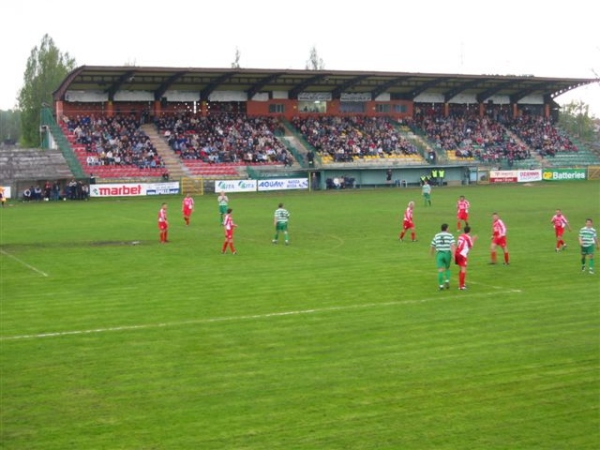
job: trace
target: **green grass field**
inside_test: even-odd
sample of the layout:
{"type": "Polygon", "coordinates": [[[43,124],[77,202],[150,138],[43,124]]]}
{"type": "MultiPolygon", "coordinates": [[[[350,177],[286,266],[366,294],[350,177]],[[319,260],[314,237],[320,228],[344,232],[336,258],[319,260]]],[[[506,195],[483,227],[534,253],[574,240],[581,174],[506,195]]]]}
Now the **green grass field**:
{"type": "Polygon", "coordinates": [[[321,449],[552,449],[598,449],[600,441],[600,254],[596,276],[581,272],[576,233],[589,216],[600,230],[600,183],[568,182],[552,184],[433,188],[433,207],[424,207],[418,189],[385,189],[306,193],[230,194],[230,206],[235,210],[237,255],[221,255],[222,236],[215,195],[198,196],[191,227],[185,227],[180,213],[181,196],[32,204],[19,203],[1,210],[0,351],[1,414],[0,447],[4,450],[41,449],[46,450],[321,449]],[[452,289],[438,292],[435,260],[429,253],[430,240],[444,221],[455,231],[455,202],[462,193],[471,201],[472,234],[480,236],[469,258],[468,291],[457,291],[457,266],[452,267],[452,289]],[[509,229],[510,266],[488,266],[492,211],[498,211],[509,229]],[[291,246],[272,245],[272,214],[281,200],[290,211],[291,246]],[[561,207],[573,226],[566,251],[556,254],[550,218],[561,207]],[[416,200],[417,243],[398,242],[401,214],[409,200],[416,200]],[[156,218],[162,200],[169,202],[171,244],[159,245],[156,218]]]}

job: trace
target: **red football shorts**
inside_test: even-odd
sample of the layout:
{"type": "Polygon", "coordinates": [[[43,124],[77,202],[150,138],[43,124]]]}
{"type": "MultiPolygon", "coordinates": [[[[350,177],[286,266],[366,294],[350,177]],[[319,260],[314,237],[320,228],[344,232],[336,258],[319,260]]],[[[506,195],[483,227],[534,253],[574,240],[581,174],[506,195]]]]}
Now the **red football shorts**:
{"type": "Polygon", "coordinates": [[[461,267],[466,267],[467,265],[467,258],[464,256],[460,254],[455,254],[455,264],[461,267]]]}
{"type": "Polygon", "coordinates": [[[501,236],[503,237],[494,237],[493,242],[494,244],[503,248],[504,246],[505,248],[507,244],[506,241],[506,236],[501,236]]]}

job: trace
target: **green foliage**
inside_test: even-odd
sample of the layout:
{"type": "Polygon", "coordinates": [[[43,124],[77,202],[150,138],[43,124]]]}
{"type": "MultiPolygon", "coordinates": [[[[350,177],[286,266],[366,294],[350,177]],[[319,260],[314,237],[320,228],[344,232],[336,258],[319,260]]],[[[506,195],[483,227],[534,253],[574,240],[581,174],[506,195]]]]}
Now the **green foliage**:
{"type": "Polygon", "coordinates": [[[70,57],[68,53],[61,53],[50,36],[45,34],[40,45],[32,49],[24,74],[24,81],[23,86],[19,93],[19,106],[21,113],[21,142],[24,147],[38,147],[41,141],[39,132],[40,120],[40,112],[43,103],[53,104],[52,93],[57,89],[68,73],[75,68],[75,60],[70,57]]]}
{"type": "Polygon", "coordinates": [[[600,386],[598,276],[581,273],[576,236],[586,217],[600,221],[599,184],[590,181],[520,185],[433,188],[431,207],[420,207],[420,189],[388,189],[229,195],[235,218],[238,255],[221,255],[222,234],[215,195],[197,197],[191,227],[183,225],[180,196],[29,204],[20,203],[2,209],[0,367],[0,441],[3,449],[159,449],[163,450],[230,449],[486,449],[595,449],[599,440],[598,405],[600,386]],[[467,291],[456,290],[457,266],[452,267],[452,290],[438,292],[435,260],[429,253],[430,240],[444,221],[454,226],[456,200],[462,193],[470,200],[472,233],[479,236],[469,260],[467,291]],[[512,266],[488,266],[492,211],[497,210],[508,226],[512,266]],[[291,246],[273,245],[273,212],[281,201],[290,212],[291,246]],[[560,207],[572,223],[573,233],[566,232],[567,250],[556,254],[550,216],[560,207]],[[409,200],[414,200],[418,243],[398,242],[401,214],[409,200]],[[156,218],[162,200],[169,204],[171,244],[159,245],[156,218]]]}
{"type": "Polygon", "coordinates": [[[570,134],[586,142],[591,142],[597,139],[594,122],[594,118],[589,116],[589,105],[588,105],[581,101],[577,102],[573,101],[568,104],[563,106],[559,115],[559,125],[570,134]]]}
{"type": "Polygon", "coordinates": [[[17,110],[7,110],[9,111],[0,110],[0,144],[13,145],[19,141],[20,133],[20,112],[17,110]]]}
{"type": "Polygon", "coordinates": [[[231,65],[232,68],[240,68],[240,63],[241,53],[239,49],[239,48],[236,47],[235,58],[231,65]]]}
{"type": "Polygon", "coordinates": [[[310,50],[310,54],[309,59],[306,63],[305,70],[312,70],[316,71],[325,69],[325,65],[323,59],[319,57],[316,46],[312,46],[310,50]]]}

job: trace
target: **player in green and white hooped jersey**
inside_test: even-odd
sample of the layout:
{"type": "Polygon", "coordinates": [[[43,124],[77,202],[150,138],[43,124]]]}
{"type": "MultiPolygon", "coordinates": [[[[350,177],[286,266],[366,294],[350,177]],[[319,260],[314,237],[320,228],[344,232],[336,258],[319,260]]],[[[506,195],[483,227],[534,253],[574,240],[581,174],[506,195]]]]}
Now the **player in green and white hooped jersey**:
{"type": "Polygon", "coordinates": [[[277,209],[274,214],[274,218],[275,234],[272,242],[275,244],[278,242],[279,236],[279,231],[283,232],[286,246],[289,244],[288,225],[289,218],[290,214],[287,210],[283,208],[283,203],[280,203],[277,209]]]}
{"type": "Polygon", "coordinates": [[[449,289],[450,285],[450,267],[454,251],[455,251],[455,240],[453,235],[447,231],[449,225],[445,223],[441,225],[441,231],[434,236],[431,245],[431,249],[430,251],[433,256],[434,252],[436,256],[436,263],[438,271],[438,280],[439,290],[449,289]]]}
{"type": "Polygon", "coordinates": [[[596,231],[593,227],[592,219],[588,218],[584,227],[580,229],[579,236],[579,243],[581,247],[581,256],[582,272],[585,271],[586,258],[588,258],[589,273],[594,275],[594,248],[600,249],[600,243],[599,243],[596,231]]]}
{"type": "Polygon", "coordinates": [[[423,185],[422,188],[422,194],[424,201],[424,206],[431,206],[431,193],[432,189],[431,186],[427,180],[425,180],[423,185]]]}
{"type": "Polygon", "coordinates": [[[218,197],[218,202],[220,217],[220,223],[223,224],[223,221],[228,208],[228,202],[229,200],[225,193],[226,192],[221,191],[219,196],[218,197]]]}

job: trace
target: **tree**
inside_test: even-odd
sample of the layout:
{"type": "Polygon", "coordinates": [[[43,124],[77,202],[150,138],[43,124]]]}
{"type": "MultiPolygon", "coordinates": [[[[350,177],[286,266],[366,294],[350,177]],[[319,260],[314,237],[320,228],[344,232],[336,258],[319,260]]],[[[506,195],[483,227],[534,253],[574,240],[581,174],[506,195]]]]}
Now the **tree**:
{"type": "Polygon", "coordinates": [[[313,46],[310,51],[310,55],[309,59],[306,63],[305,70],[312,70],[316,71],[325,69],[325,67],[323,59],[319,57],[317,51],[316,46],[313,46]]]}
{"type": "Polygon", "coordinates": [[[589,116],[589,106],[582,101],[571,101],[571,102],[561,107],[559,115],[559,125],[570,134],[584,141],[589,142],[595,138],[595,130],[593,118],[589,116]]]}
{"type": "Polygon", "coordinates": [[[19,111],[13,110],[8,110],[6,111],[0,110],[0,146],[5,145],[15,145],[19,141],[20,133],[20,115],[19,111]]]}
{"type": "Polygon", "coordinates": [[[239,69],[240,67],[240,63],[239,63],[241,55],[239,48],[236,47],[235,58],[233,63],[232,61],[231,67],[235,69],[239,69]]]}
{"type": "Polygon", "coordinates": [[[19,93],[18,104],[21,114],[21,144],[26,147],[36,147],[40,145],[40,112],[43,104],[53,105],[52,94],[59,86],[68,73],[75,68],[75,60],[70,57],[68,53],[61,53],[50,36],[46,34],[43,38],[40,46],[32,49],[24,74],[24,83],[19,93]]]}

